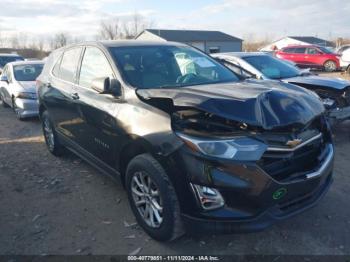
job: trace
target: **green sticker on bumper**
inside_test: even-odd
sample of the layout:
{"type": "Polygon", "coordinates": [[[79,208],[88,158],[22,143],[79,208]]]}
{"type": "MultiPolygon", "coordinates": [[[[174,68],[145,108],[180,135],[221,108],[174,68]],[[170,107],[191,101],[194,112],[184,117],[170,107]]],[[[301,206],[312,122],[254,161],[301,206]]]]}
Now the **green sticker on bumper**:
{"type": "Polygon", "coordinates": [[[277,190],[273,193],[273,195],[272,196],[274,200],[276,200],[280,199],[286,195],[287,191],[287,189],[285,188],[281,188],[277,190]]]}

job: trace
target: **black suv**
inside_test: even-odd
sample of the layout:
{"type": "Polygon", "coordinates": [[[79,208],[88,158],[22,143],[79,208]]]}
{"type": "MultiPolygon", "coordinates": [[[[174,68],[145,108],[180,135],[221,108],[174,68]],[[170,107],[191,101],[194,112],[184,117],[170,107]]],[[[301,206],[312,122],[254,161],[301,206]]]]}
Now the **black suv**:
{"type": "Polygon", "coordinates": [[[218,62],[197,50],[183,44],[168,42],[145,42],[127,41],[95,42],[70,46],[54,51],[48,59],[42,72],[37,81],[42,125],[47,147],[53,155],[61,155],[66,147],[105,173],[120,177],[126,189],[132,210],[138,222],[149,235],[158,240],[170,240],[179,236],[185,231],[193,233],[228,233],[260,230],[279,220],[289,217],[314,205],[328,189],[332,180],[333,158],[333,146],[329,126],[323,115],[324,108],[318,97],[308,90],[288,84],[265,81],[243,80],[218,62]]]}

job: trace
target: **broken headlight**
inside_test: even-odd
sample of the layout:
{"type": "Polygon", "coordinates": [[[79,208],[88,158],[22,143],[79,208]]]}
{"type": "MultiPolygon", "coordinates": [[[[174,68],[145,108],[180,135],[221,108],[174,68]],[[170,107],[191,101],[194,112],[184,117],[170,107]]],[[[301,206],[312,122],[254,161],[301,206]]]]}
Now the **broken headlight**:
{"type": "Polygon", "coordinates": [[[226,159],[229,159],[243,161],[254,161],[259,160],[267,148],[267,145],[255,139],[248,137],[235,137],[231,139],[209,139],[196,138],[181,134],[178,133],[178,135],[185,143],[188,146],[193,150],[201,153],[208,156],[226,159]]]}

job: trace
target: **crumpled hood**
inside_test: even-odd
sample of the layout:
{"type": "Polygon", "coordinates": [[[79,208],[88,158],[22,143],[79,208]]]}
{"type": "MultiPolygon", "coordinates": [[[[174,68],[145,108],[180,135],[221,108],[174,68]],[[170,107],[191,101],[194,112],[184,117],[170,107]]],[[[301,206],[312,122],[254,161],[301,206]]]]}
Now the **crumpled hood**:
{"type": "Polygon", "coordinates": [[[36,93],[36,82],[34,81],[18,81],[18,82],[24,90],[25,92],[36,93]]]}
{"type": "Polygon", "coordinates": [[[214,84],[168,89],[139,89],[136,91],[139,96],[147,101],[153,99],[172,99],[174,106],[191,107],[232,120],[242,122],[250,125],[259,126],[268,129],[295,124],[302,124],[304,125],[324,111],[324,107],[316,95],[302,88],[284,83],[279,83],[275,81],[268,81],[264,82],[251,80],[237,83],[214,84]]]}
{"type": "Polygon", "coordinates": [[[340,78],[333,78],[318,76],[310,75],[312,76],[299,76],[285,79],[281,80],[288,83],[299,85],[297,84],[302,84],[320,86],[332,89],[342,90],[345,88],[350,86],[350,81],[345,80],[340,78]]]}

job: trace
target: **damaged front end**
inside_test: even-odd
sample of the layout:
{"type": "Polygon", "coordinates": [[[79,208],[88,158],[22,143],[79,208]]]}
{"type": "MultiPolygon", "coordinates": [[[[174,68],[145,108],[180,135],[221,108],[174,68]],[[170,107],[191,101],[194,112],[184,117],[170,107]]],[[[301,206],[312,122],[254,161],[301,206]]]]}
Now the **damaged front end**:
{"type": "Polygon", "coordinates": [[[326,86],[319,86],[314,84],[308,83],[294,83],[303,87],[311,90],[318,94],[322,101],[326,109],[326,114],[329,119],[331,123],[340,122],[350,119],[350,86],[346,86],[341,88],[330,88],[326,86]]]}
{"type": "Polygon", "coordinates": [[[214,224],[215,232],[225,233],[254,231],[262,229],[277,221],[291,216],[314,205],[327,191],[332,181],[332,170],[334,153],[329,125],[323,115],[317,116],[304,126],[292,125],[276,128],[269,130],[226,119],[193,109],[175,111],[172,116],[173,128],[186,146],[182,147],[176,155],[176,163],[183,163],[183,168],[172,167],[186,174],[192,190],[197,200],[197,206],[185,212],[184,219],[193,233],[197,233],[204,228],[210,232],[214,224]],[[203,222],[200,228],[192,227],[199,221],[203,222]],[[211,226],[207,219],[213,220],[211,226]],[[283,191],[283,195],[276,193],[283,191]]]}
{"type": "Polygon", "coordinates": [[[275,89],[264,89],[259,85],[251,84],[250,89],[235,85],[218,86],[216,91],[213,85],[210,90],[206,87],[158,90],[139,90],[138,94],[143,101],[170,114],[172,131],[184,144],[170,155],[170,160],[165,164],[173,177],[184,176],[182,180],[174,179],[182,206],[183,219],[190,232],[197,233],[201,231],[225,233],[254,231],[262,229],[281,219],[291,216],[314,205],[328,189],[332,181],[333,147],[329,125],[323,114],[324,109],[317,97],[291,90],[286,92],[275,89]]]}
{"type": "Polygon", "coordinates": [[[347,89],[341,90],[326,90],[322,88],[318,88],[318,89],[314,91],[320,96],[327,111],[327,115],[331,122],[339,122],[344,121],[350,119],[350,87],[345,88],[347,89]]]}

